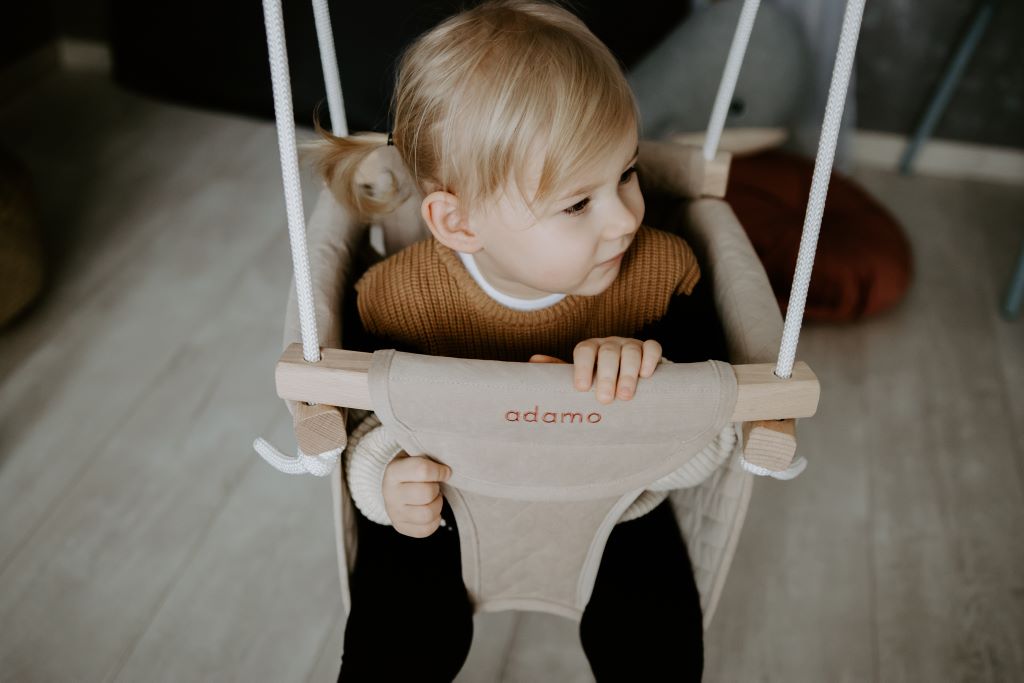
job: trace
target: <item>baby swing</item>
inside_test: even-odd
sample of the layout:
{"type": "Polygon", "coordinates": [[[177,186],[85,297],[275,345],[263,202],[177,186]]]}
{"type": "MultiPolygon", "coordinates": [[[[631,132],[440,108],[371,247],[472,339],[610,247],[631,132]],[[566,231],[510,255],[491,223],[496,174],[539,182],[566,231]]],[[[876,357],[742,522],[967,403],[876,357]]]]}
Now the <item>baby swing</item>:
{"type": "MultiPolygon", "coordinates": [[[[277,391],[293,411],[299,444],[298,457],[285,456],[260,438],[254,444],[259,453],[280,471],[330,476],[343,604],[349,610],[348,581],[357,548],[355,512],[338,459],[346,442],[344,407],[360,418],[371,410],[411,456],[429,454],[451,467],[453,477],[441,487],[458,521],[464,579],[477,611],[538,610],[579,620],[590,596],[605,543],[616,521],[648,485],[693,459],[704,458],[713,442],[730,449],[723,464],[698,486],[670,492],[671,504],[688,545],[707,627],[714,612],[745,516],[754,474],[788,480],[801,472],[807,461],[795,456],[795,419],[815,414],[820,390],[815,375],[795,355],[822,213],[865,0],[848,1],[825,115],[791,296],[784,324],[763,268],[724,196],[730,156],[716,150],[760,0],[745,0],[702,150],[669,143],[642,141],[640,157],[644,181],[690,199],[685,236],[710,280],[732,363],[714,362],[662,365],[630,402],[599,405],[591,393],[571,389],[571,365],[530,364],[434,357],[384,350],[368,353],[341,350],[342,291],[369,226],[359,223],[323,188],[305,229],[280,0],[263,0],[295,278],[286,318],[283,354],[276,368],[277,391]],[[506,419],[510,409],[535,413],[532,425],[506,419]]],[[[389,252],[420,238],[419,198],[393,147],[382,147],[360,170],[375,191],[401,192],[406,202],[381,220],[389,252]]],[[[326,0],[312,0],[334,135],[348,135],[326,0]]]]}

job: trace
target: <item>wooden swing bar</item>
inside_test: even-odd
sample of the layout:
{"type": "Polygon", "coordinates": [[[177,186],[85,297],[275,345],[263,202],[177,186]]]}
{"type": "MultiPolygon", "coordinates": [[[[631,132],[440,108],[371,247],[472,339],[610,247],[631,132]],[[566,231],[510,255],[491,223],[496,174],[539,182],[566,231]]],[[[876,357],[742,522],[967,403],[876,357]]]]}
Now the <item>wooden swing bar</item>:
{"type": "MultiPolygon", "coordinates": [[[[319,363],[308,363],[303,357],[301,344],[293,343],[283,352],[276,366],[275,375],[279,398],[307,403],[370,410],[374,409],[369,390],[368,375],[372,353],[324,348],[319,363]]],[[[736,376],[738,392],[731,420],[737,422],[790,419],[814,416],[821,392],[817,378],[806,362],[797,362],[789,379],[781,379],[774,375],[774,364],[748,364],[731,366],[736,376]]]]}

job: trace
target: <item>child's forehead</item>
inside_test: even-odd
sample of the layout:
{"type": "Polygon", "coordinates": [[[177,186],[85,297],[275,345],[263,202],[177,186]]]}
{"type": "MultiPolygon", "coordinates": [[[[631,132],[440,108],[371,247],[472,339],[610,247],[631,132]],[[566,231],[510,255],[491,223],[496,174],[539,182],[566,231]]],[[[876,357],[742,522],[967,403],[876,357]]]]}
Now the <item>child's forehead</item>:
{"type": "MultiPolygon", "coordinates": [[[[568,177],[555,179],[555,195],[571,195],[577,189],[601,180],[604,173],[610,168],[627,165],[639,152],[639,137],[635,128],[615,135],[609,139],[608,143],[592,148],[585,157],[577,172],[568,177]]],[[[514,186],[518,183],[522,192],[530,197],[538,190],[545,163],[554,152],[546,137],[529,146],[526,156],[525,163],[518,173],[511,173],[507,184],[514,186]]]]}
{"type": "Polygon", "coordinates": [[[492,207],[507,216],[513,216],[522,227],[528,227],[552,212],[561,210],[561,202],[571,197],[577,197],[618,176],[638,153],[638,137],[635,132],[630,136],[623,136],[605,153],[597,150],[588,166],[564,179],[557,179],[547,197],[536,202],[542,165],[546,149],[543,143],[536,144],[528,160],[528,173],[518,178],[514,171],[510,172],[503,187],[495,198],[496,202],[492,207]]]}

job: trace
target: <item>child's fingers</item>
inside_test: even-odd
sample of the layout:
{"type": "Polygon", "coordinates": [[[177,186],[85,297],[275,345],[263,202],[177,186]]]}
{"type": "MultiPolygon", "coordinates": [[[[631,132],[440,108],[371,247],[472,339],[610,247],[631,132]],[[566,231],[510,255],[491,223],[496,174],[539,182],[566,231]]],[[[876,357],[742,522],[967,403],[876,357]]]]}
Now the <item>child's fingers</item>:
{"type": "Polygon", "coordinates": [[[390,472],[395,483],[421,482],[434,482],[445,481],[450,477],[451,469],[447,466],[437,462],[428,457],[422,456],[420,457],[407,457],[401,460],[392,461],[393,466],[386,470],[386,475],[390,472]]]}
{"type": "Polygon", "coordinates": [[[609,403],[613,401],[616,387],[616,382],[619,372],[621,347],[619,341],[605,341],[598,350],[597,359],[596,382],[596,397],[600,403],[609,403]]]}
{"type": "Polygon", "coordinates": [[[662,347],[659,342],[652,340],[643,341],[642,350],[642,361],[640,369],[640,376],[646,378],[651,377],[660,362],[662,355],[662,347]]]}
{"type": "Polygon", "coordinates": [[[574,371],[574,385],[577,390],[586,391],[591,388],[598,349],[598,340],[591,339],[580,343],[575,347],[573,355],[574,371]]]}
{"type": "Polygon", "coordinates": [[[632,398],[635,393],[637,384],[637,378],[640,372],[643,358],[643,352],[641,344],[634,340],[629,340],[621,348],[620,363],[616,395],[619,399],[628,400],[632,398]]]}
{"type": "Polygon", "coordinates": [[[566,362],[558,358],[546,355],[540,354],[535,354],[531,356],[528,362],[533,363],[543,363],[562,364],[566,364],[566,362]]]}
{"type": "Polygon", "coordinates": [[[440,516],[436,519],[428,524],[414,524],[407,522],[399,522],[392,520],[395,524],[395,529],[404,535],[416,538],[425,538],[434,534],[440,526],[440,516]]]}
{"type": "Polygon", "coordinates": [[[426,504],[420,505],[404,505],[401,514],[405,523],[416,525],[428,525],[435,522],[440,516],[443,504],[443,496],[438,494],[433,500],[426,504]]]}
{"type": "Polygon", "coordinates": [[[409,482],[400,484],[401,490],[400,498],[403,504],[408,505],[424,505],[428,504],[436,498],[440,492],[440,487],[438,483],[434,482],[409,482]]]}

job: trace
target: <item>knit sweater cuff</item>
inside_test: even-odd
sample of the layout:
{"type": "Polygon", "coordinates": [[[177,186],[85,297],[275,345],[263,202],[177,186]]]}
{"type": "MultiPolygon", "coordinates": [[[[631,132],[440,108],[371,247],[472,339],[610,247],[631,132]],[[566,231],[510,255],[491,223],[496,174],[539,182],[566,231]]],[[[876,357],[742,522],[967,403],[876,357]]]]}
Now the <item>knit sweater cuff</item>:
{"type": "Polygon", "coordinates": [[[653,491],[648,489],[642,492],[640,495],[625,511],[618,520],[617,524],[635,519],[645,515],[650,512],[668,497],[668,491],[653,491]]]}
{"type": "Polygon", "coordinates": [[[698,486],[715,472],[733,453],[737,440],[736,428],[731,424],[727,424],[713,440],[691,459],[681,467],[649,485],[648,488],[652,490],[664,491],[698,486]]]}
{"type": "Polygon", "coordinates": [[[401,446],[389,436],[376,415],[371,414],[352,432],[344,455],[348,485],[354,504],[367,519],[382,525],[392,525],[385,506],[382,489],[384,473],[388,465],[402,450],[401,446]]]}

